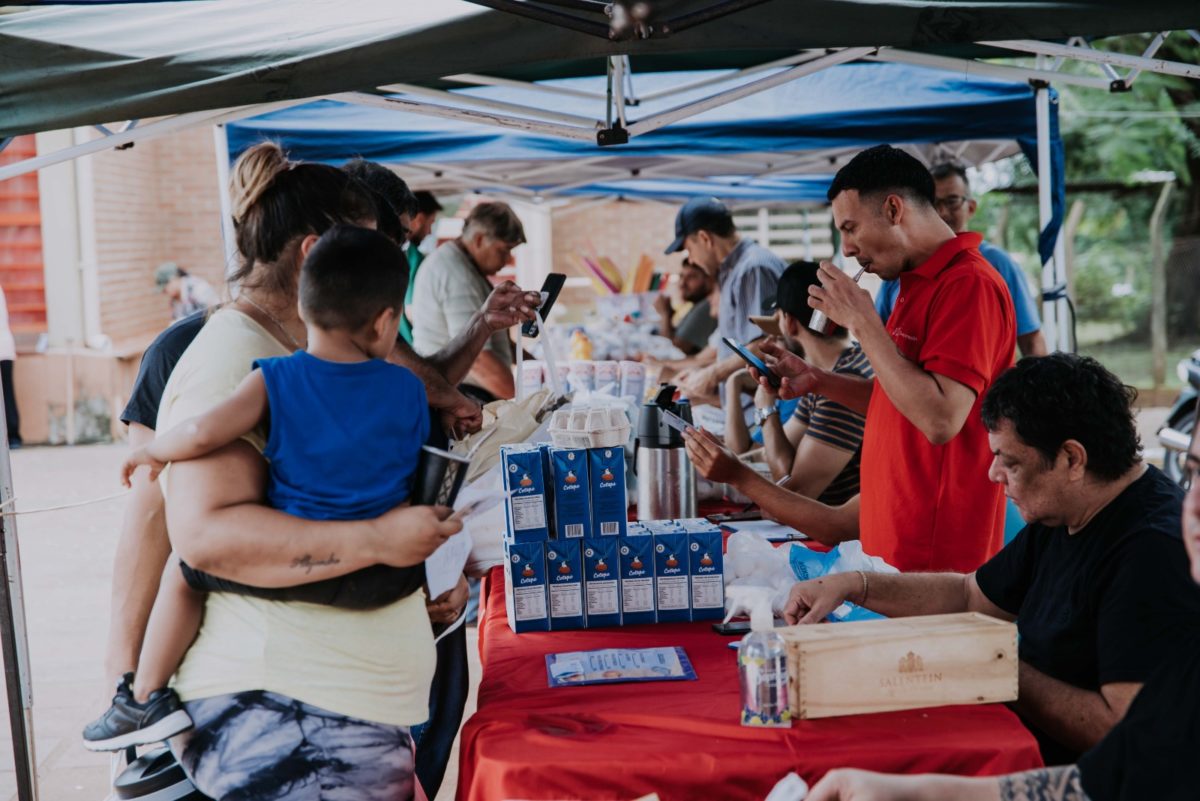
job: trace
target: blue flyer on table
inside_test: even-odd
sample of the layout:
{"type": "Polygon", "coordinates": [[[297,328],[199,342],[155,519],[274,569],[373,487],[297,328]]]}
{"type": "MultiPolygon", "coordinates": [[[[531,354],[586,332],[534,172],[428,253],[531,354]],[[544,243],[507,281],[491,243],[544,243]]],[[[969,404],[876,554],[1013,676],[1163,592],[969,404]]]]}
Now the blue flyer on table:
{"type": "Polygon", "coordinates": [[[571,686],[629,682],[696,680],[696,674],[682,647],[659,647],[640,649],[606,649],[545,655],[549,687],[571,686]]]}

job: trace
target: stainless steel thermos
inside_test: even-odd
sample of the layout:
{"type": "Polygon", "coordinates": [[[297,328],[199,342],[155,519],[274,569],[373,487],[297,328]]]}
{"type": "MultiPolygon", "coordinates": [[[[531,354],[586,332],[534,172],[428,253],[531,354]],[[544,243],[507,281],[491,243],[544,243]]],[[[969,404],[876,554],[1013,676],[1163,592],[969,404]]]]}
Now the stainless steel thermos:
{"type": "Polygon", "coordinates": [[[635,464],[637,491],[637,512],[639,520],[649,520],[691,518],[697,516],[696,485],[695,470],[687,454],[681,432],[674,429],[665,420],[664,411],[672,413],[691,424],[692,420],[690,403],[686,400],[672,401],[676,387],[664,383],[655,399],[642,407],[639,420],[635,464]]]}

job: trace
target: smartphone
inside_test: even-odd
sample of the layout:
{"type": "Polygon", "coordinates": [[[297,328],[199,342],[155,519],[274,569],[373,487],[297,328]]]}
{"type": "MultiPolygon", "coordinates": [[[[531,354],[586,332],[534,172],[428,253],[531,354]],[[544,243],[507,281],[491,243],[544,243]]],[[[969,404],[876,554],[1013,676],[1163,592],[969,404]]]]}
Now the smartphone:
{"type": "Polygon", "coordinates": [[[738,355],[749,365],[753,367],[766,378],[770,386],[777,389],[781,386],[781,382],[778,376],[769,369],[763,361],[756,356],[747,348],[731,340],[727,337],[722,337],[722,341],[738,355]]]}
{"type": "MultiPolygon", "coordinates": [[[[543,320],[547,318],[551,309],[563,287],[566,280],[566,275],[559,273],[549,273],[546,278],[541,289],[543,300],[537,311],[538,316],[543,320]]],[[[537,336],[538,331],[538,319],[524,322],[521,329],[522,336],[531,337],[537,336]]]]}
{"type": "MultiPolygon", "coordinates": [[[[727,636],[743,635],[749,633],[751,629],[751,624],[749,620],[736,620],[725,623],[716,623],[712,624],[712,628],[716,633],[727,636]]],[[[786,626],[786,621],[780,618],[774,618],[774,627],[778,628],[786,626]]]]}
{"type": "Polygon", "coordinates": [[[746,521],[763,520],[761,510],[748,510],[746,511],[727,513],[716,513],[705,516],[708,521],[717,525],[728,522],[746,521]]]}

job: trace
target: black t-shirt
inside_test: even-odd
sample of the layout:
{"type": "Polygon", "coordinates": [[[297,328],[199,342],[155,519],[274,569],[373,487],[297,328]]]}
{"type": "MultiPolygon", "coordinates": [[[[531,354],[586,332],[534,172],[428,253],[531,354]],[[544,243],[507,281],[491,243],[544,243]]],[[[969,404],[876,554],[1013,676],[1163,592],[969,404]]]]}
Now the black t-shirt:
{"type": "Polygon", "coordinates": [[[1150,677],[1131,705],[1125,718],[1095,747],[1080,758],[1079,767],[1083,789],[1092,801],[1195,801],[1200,795],[1200,780],[1196,775],[1196,761],[1200,753],[1200,637],[1176,647],[1177,653],[1150,677]]]}
{"type": "MultiPolygon", "coordinates": [[[[980,588],[989,601],[1017,617],[1020,658],[1046,675],[1084,689],[1098,691],[1102,685],[1117,682],[1143,682],[1172,654],[1178,642],[1200,627],[1200,588],[1191,580],[1187,556],[1180,536],[1183,492],[1155,467],[1151,466],[1075,535],[1069,535],[1065,526],[1029,525],[975,574],[980,588]]],[[[1078,754],[1053,750],[1041,736],[1046,762],[1072,761],[1078,754]]]]}
{"type": "Polygon", "coordinates": [[[138,423],[151,429],[155,428],[160,404],[166,384],[177,362],[205,324],[210,310],[202,310],[177,321],[160,333],[143,354],[137,378],[129,400],[120,418],[125,424],[138,423]]]}

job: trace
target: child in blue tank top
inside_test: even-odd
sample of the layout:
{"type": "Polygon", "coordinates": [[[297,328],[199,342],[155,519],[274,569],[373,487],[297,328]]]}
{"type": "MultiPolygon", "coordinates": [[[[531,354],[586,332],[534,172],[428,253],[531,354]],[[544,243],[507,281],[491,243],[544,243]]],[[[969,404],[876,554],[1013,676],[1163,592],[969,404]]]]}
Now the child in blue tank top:
{"type": "MultiPolygon", "coordinates": [[[[407,282],[407,264],[399,248],[374,230],[335,225],[312,248],[300,269],[300,310],[307,329],[307,348],[286,357],[262,359],[227,401],[165,433],[129,456],[121,471],[124,484],[139,466],[150,466],[152,481],[167,463],[204,456],[270,423],[264,455],[269,461],[268,502],[274,507],[300,518],[354,520],[375,518],[408,500],[421,448],[429,436],[430,418],[423,383],[406,368],[384,361],[393,348],[407,282]]],[[[425,581],[423,564],[405,568],[377,565],[336,578],[288,588],[259,588],[238,584],[194,570],[181,562],[179,571],[165,571],[137,670],[157,689],[145,705],[172,709],[166,716],[114,706],[84,732],[85,745],[92,750],[113,750],[163,739],[190,727],[191,721],[166,685],[199,631],[206,591],[224,591],[283,601],[299,601],[363,610],[387,605],[418,591],[425,581]]],[[[459,528],[456,521],[445,521],[446,538],[459,528]]]]}

